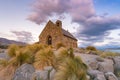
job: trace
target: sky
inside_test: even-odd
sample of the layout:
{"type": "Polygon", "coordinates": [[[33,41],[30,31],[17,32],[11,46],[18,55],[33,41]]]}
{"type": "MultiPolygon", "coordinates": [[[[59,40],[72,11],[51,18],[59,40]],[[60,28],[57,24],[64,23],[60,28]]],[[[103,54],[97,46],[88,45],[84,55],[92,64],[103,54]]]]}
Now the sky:
{"type": "Polygon", "coordinates": [[[59,19],[60,20],[61,20],[63,25],[62,27],[70,32],[78,39],[78,43],[79,47],[85,47],[90,45],[98,47],[120,47],[120,9],[119,4],[120,6],[120,0],[0,0],[0,37],[6,38],[9,39],[14,40],[31,43],[36,42],[38,41],[38,37],[41,32],[45,26],[45,25],[49,19],[50,20],[54,22],[59,19]]]}

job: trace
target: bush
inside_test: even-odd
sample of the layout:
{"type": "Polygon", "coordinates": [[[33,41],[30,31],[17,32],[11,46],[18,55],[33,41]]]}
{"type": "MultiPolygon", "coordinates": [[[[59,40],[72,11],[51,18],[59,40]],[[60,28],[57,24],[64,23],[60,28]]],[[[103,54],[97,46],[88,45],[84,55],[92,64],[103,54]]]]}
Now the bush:
{"type": "Polygon", "coordinates": [[[66,47],[65,46],[64,44],[60,42],[61,43],[57,43],[56,48],[58,49],[62,47],[66,47]]]}
{"type": "Polygon", "coordinates": [[[9,64],[10,64],[15,67],[18,67],[25,63],[27,63],[32,64],[34,61],[34,57],[30,51],[26,49],[20,49],[16,52],[16,56],[12,58],[9,60],[9,64]]]}
{"type": "Polygon", "coordinates": [[[35,61],[34,66],[38,69],[42,69],[46,66],[54,66],[54,62],[55,56],[51,48],[48,47],[48,48],[43,49],[37,52],[35,56],[35,61]]]}
{"type": "Polygon", "coordinates": [[[8,50],[8,54],[11,58],[12,57],[16,56],[17,51],[20,49],[19,46],[15,45],[17,44],[13,44],[9,46],[8,50]]]}
{"type": "Polygon", "coordinates": [[[82,61],[80,58],[80,57],[71,58],[69,57],[65,59],[63,63],[60,64],[58,69],[55,75],[55,79],[53,80],[87,80],[86,75],[87,71],[87,67],[82,61]]]}
{"type": "Polygon", "coordinates": [[[38,52],[38,51],[47,47],[49,47],[47,45],[39,44],[33,44],[31,45],[27,45],[26,48],[27,48],[34,54],[38,52]]]}
{"type": "Polygon", "coordinates": [[[90,46],[86,47],[86,50],[96,51],[97,49],[93,46],[90,46]]]}
{"type": "Polygon", "coordinates": [[[100,56],[104,58],[111,57],[120,56],[120,54],[119,53],[109,52],[105,52],[100,55],[100,56]]]}

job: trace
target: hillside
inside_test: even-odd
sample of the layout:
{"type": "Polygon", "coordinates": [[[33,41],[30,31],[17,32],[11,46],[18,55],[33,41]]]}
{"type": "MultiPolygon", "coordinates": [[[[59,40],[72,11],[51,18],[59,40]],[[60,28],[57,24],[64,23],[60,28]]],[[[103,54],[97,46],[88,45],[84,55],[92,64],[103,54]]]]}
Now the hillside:
{"type": "Polygon", "coordinates": [[[0,44],[3,45],[7,45],[14,44],[21,45],[25,45],[26,43],[21,42],[13,40],[11,40],[4,38],[0,38],[0,44]]]}

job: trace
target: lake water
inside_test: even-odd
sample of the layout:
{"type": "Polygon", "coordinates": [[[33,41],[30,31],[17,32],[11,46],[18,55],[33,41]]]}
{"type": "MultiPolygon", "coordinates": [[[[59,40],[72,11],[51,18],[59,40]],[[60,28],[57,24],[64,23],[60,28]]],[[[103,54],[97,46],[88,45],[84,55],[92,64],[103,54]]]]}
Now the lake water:
{"type": "Polygon", "coordinates": [[[108,51],[120,53],[120,49],[108,49],[110,50],[106,50],[108,51]]]}

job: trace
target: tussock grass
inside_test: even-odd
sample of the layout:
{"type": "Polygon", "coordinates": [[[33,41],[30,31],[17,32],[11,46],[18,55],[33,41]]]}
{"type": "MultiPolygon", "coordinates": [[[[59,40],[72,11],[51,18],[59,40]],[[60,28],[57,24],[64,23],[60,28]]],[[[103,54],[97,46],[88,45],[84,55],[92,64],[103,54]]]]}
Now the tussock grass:
{"type": "Polygon", "coordinates": [[[87,66],[84,64],[80,58],[81,57],[77,57],[73,58],[67,57],[64,61],[63,63],[59,64],[59,67],[55,75],[55,79],[53,80],[87,80],[86,75],[87,70],[87,66]]]}
{"type": "Polygon", "coordinates": [[[35,63],[34,64],[35,68],[40,69],[42,69],[46,66],[54,66],[54,62],[55,56],[51,48],[47,47],[49,48],[43,49],[41,50],[36,53],[35,58],[35,63]]]}
{"type": "Polygon", "coordinates": [[[65,46],[63,43],[59,42],[58,44],[57,42],[56,48],[58,49],[62,47],[66,47],[65,46]]]}
{"type": "Polygon", "coordinates": [[[87,69],[87,65],[83,63],[80,57],[76,56],[74,56],[73,51],[73,49],[71,48],[67,49],[65,48],[61,48],[58,50],[58,54],[56,56],[57,66],[56,70],[57,68],[57,72],[56,72],[54,80],[87,80],[86,75],[87,69]]]}
{"type": "Polygon", "coordinates": [[[86,50],[90,50],[94,51],[98,50],[93,46],[88,46],[87,45],[86,50]]]}
{"type": "Polygon", "coordinates": [[[13,57],[16,56],[16,52],[20,49],[18,45],[14,44],[13,44],[9,46],[8,51],[9,52],[7,52],[9,57],[13,57]]]}
{"type": "Polygon", "coordinates": [[[107,52],[109,51],[102,53],[100,56],[104,58],[111,57],[120,56],[120,54],[112,52],[107,52]]]}
{"type": "MultiPolygon", "coordinates": [[[[86,80],[86,74],[87,68],[86,64],[83,63],[80,57],[78,57],[74,56],[73,52],[74,52],[72,48],[66,49],[68,48],[62,48],[64,47],[60,45],[58,51],[57,49],[56,55],[52,49],[53,48],[46,45],[38,44],[31,44],[33,45],[29,45],[22,47],[20,47],[16,45],[11,45],[8,49],[8,54],[10,57],[10,59],[8,60],[0,60],[0,67],[1,71],[5,73],[4,75],[8,76],[10,75],[9,73],[10,71],[12,76],[13,75],[15,70],[23,64],[26,63],[33,64],[36,69],[44,69],[44,67],[48,66],[52,66],[57,72],[55,76],[55,80],[86,80]],[[7,72],[8,70],[8,74],[6,74],[7,72]]],[[[49,77],[51,75],[48,75],[48,79],[49,77]]]]}
{"type": "Polygon", "coordinates": [[[39,44],[34,44],[30,45],[27,45],[26,48],[28,49],[34,54],[38,52],[39,50],[49,47],[47,45],[39,44]]]}

